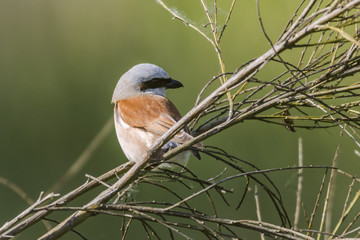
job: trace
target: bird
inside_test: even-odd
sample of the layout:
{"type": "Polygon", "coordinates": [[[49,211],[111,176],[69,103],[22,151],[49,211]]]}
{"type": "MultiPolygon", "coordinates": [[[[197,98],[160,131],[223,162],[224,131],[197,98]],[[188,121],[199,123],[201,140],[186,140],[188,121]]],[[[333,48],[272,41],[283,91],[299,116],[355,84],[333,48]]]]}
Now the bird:
{"type": "MultiPolygon", "coordinates": [[[[134,66],[121,76],[115,87],[111,101],[114,105],[114,121],[116,133],[119,143],[124,153],[128,160],[135,163],[140,161],[147,157],[148,151],[158,138],[160,137],[178,121],[181,119],[181,115],[173,103],[166,97],[165,92],[168,89],[174,89],[183,87],[182,83],[173,79],[160,67],[156,65],[148,63],[142,63],[134,66]]],[[[159,166],[165,168],[172,168],[176,164],[170,164],[173,162],[186,166],[192,151],[194,156],[200,159],[199,150],[204,146],[200,143],[197,143],[189,150],[184,151],[159,166]]],[[[194,138],[186,127],[180,131],[164,145],[163,145],[160,152],[162,154],[194,138]]],[[[160,159],[151,159],[155,161],[160,159]]]]}

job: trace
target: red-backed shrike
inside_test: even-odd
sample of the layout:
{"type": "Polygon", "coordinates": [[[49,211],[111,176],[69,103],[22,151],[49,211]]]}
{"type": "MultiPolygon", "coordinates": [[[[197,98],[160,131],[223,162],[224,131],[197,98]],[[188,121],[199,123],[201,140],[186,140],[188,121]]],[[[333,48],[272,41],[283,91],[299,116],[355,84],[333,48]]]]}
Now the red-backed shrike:
{"type": "MultiPolygon", "coordinates": [[[[123,151],[129,161],[137,162],[145,158],[149,149],[157,139],[161,136],[182,117],[173,103],[165,97],[165,90],[170,89],[184,87],[179,81],[171,79],[167,73],[161,68],[153,64],[143,63],[133,67],[124,74],[119,80],[116,86],[113,94],[112,101],[115,105],[114,112],[114,119],[117,136],[123,151]]],[[[161,148],[163,153],[180,145],[193,137],[183,129],[161,148]]],[[[190,151],[184,151],[168,161],[186,164],[190,155],[190,151]]],[[[201,142],[194,147],[202,147],[201,142]]],[[[196,151],[195,156],[199,157],[196,151]]]]}

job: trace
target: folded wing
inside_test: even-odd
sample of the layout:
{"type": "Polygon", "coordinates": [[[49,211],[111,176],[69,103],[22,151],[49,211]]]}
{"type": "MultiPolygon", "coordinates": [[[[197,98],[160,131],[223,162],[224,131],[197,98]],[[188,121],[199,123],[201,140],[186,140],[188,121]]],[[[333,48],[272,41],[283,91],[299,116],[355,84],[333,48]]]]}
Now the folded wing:
{"type": "MultiPolygon", "coordinates": [[[[182,117],[179,112],[171,101],[164,97],[156,95],[139,95],[133,97],[117,101],[116,104],[116,109],[124,123],[132,127],[141,128],[145,131],[150,132],[160,137],[182,117]]],[[[181,144],[193,138],[190,134],[183,130],[180,130],[170,141],[177,144],[181,144]]],[[[194,145],[198,148],[202,148],[202,143],[194,145]]]]}

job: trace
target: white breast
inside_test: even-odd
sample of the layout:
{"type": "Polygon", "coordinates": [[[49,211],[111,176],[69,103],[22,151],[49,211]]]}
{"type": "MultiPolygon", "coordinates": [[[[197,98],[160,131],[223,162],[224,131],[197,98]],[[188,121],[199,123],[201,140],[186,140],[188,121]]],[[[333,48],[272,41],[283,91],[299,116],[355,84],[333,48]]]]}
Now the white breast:
{"type": "MultiPolygon", "coordinates": [[[[114,117],[115,127],[118,140],[123,151],[125,155],[129,161],[138,162],[145,158],[148,153],[148,149],[153,145],[157,138],[158,137],[150,132],[145,131],[140,128],[135,128],[130,126],[123,121],[119,113],[115,108],[114,117]]],[[[175,162],[184,165],[186,165],[190,156],[190,151],[185,151],[170,159],[167,161],[171,162],[175,162]]],[[[177,165],[167,163],[163,163],[158,167],[165,168],[170,168],[177,165]]],[[[163,147],[168,148],[168,145],[178,145],[176,144],[171,144],[174,142],[169,142],[163,147]]]]}
{"type": "Polygon", "coordinates": [[[135,128],[131,127],[125,123],[122,119],[115,116],[115,127],[118,140],[123,151],[129,161],[137,162],[141,160],[146,157],[147,151],[153,143],[155,139],[154,135],[150,133],[146,132],[139,128],[135,128]]]}

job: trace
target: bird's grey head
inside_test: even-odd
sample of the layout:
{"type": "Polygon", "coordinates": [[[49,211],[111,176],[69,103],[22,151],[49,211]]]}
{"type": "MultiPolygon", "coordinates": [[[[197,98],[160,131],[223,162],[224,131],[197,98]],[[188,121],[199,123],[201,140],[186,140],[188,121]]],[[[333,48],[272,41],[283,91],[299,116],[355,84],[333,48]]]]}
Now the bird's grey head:
{"type": "Polygon", "coordinates": [[[134,66],[124,74],[120,78],[115,88],[112,98],[113,103],[119,100],[141,94],[154,94],[158,95],[165,96],[165,90],[169,88],[178,88],[183,86],[181,83],[175,80],[171,79],[167,73],[161,68],[153,64],[146,63],[142,63],[134,66]]]}

